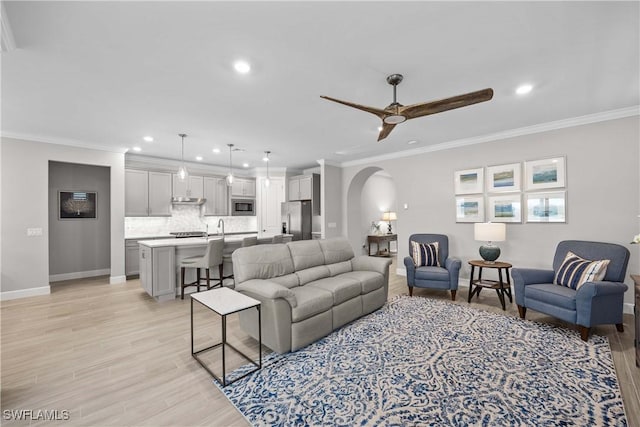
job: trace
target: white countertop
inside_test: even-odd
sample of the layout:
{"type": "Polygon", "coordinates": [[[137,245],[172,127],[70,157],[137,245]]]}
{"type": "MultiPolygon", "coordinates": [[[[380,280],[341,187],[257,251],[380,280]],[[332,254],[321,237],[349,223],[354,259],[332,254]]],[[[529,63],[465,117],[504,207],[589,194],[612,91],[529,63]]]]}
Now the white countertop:
{"type": "MultiPolygon", "coordinates": [[[[171,246],[175,247],[198,246],[205,246],[209,240],[219,239],[223,238],[220,236],[211,236],[206,239],[202,237],[182,238],[159,239],[147,240],[142,240],[137,243],[151,248],[160,247],[167,247],[171,246]]],[[[256,236],[256,234],[251,235],[226,235],[224,238],[225,243],[241,243],[244,237],[256,236]]],[[[267,241],[261,242],[259,238],[260,243],[271,242],[271,238],[263,238],[267,241]]]]}

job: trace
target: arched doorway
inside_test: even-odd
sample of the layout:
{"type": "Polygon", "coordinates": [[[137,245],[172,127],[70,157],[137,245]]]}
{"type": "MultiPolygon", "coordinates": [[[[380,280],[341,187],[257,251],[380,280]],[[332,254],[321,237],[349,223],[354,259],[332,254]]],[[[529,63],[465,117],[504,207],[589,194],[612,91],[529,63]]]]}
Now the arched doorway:
{"type": "Polygon", "coordinates": [[[381,168],[376,166],[370,166],[363,169],[353,176],[347,190],[346,205],[346,234],[356,253],[367,253],[363,246],[367,240],[366,236],[371,232],[371,223],[381,220],[383,211],[396,210],[396,189],[392,177],[381,168]]]}

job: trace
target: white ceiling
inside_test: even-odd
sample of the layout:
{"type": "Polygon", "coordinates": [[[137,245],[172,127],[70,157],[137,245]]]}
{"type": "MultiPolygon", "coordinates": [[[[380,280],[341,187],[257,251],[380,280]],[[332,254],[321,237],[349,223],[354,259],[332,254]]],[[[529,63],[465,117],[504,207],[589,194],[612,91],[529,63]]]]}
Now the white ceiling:
{"type": "Polygon", "coordinates": [[[177,159],[180,155],[179,133],[186,132],[185,157],[190,160],[201,154],[205,163],[227,165],[229,142],[246,151],[234,153],[234,165],[243,161],[262,168],[263,151],[271,150],[272,167],[312,168],[320,158],[340,163],[512,130],[554,121],[640,105],[639,2],[185,2],[109,2],[5,1],[5,8],[17,49],[2,53],[2,135],[121,150],[140,145],[143,155],[177,159]],[[324,95],[381,108],[392,102],[392,89],[384,80],[389,73],[402,73],[406,79],[398,87],[398,100],[405,105],[433,100],[490,87],[496,92],[492,101],[408,121],[396,127],[387,139],[377,143],[378,117],[319,98],[324,95]],[[236,75],[231,64],[240,57],[251,62],[253,69],[249,75],[236,75]],[[515,96],[515,87],[527,81],[535,86],[530,96],[515,96]],[[153,144],[141,141],[146,134],[155,137],[153,144]],[[222,148],[222,154],[211,153],[214,147],[222,148]]]}

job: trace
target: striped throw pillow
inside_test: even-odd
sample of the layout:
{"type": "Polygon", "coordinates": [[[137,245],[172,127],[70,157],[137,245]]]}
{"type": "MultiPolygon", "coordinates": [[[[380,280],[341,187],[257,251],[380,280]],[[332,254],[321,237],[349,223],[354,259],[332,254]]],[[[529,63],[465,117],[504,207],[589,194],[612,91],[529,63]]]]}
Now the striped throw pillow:
{"type": "Polygon", "coordinates": [[[594,261],[584,259],[569,251],[555,275],[554,279],[554,283],[560,285],[568,287],[577,290],[586,282],[601,281],[605,276],[610,260],[598,260],[594,261]]]}
{"type": "Polygon", "coordinates": [[[426,266],[440,266],[439,262],[439,258],[438,254],[439,246],[438,242],[436,242],[425,244],[413,241],[410,242],[412,249],[412,256],[415,267],[426,266]]]}

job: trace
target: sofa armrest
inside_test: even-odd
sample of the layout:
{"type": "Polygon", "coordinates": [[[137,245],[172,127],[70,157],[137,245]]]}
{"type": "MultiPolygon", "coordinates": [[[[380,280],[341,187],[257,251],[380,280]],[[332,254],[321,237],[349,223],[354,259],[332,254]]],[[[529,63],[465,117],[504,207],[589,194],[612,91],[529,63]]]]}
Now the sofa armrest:
{"type": "Polygon", "coordinates": [[[415,281],[415,265],[412,257],[408,256],[407,255],[404,259],[404,263],[406,272],[407,284],[410,287],[414,285],[415,281]]]}
{"type": "Polygon", "coordinates": [[[445,268],[449,273],[449,277],[451,289],[457,290],[458,286],[459,277],[459,273],[462,264],[460,259],[452,257],[450,257],[445,260],[445,268]]]}
{"type": "Polygon", "coordinates": [[[576,310],[577,312],[576,323],[586,327],[591,327],[600,324],[618,324],[623,323],[623,316],[624,294],[628,288],[626,284],[619,282],[611,282],[599,281],[597,282],[586,282],[576,291],[576,310]]]}
{"type": "Polygon", "coordinates": [[[388,268],[392,262],[391,258],[376,257],[363,255],[351,259],[352,269],[355,271],[374,271],[379,273],[386,277],[388,274],[388,268]]]}
{"type": "Polygon", "coordinates": [[[513,268],[511,271],[511,275],[513,279],[516,304],[525,308],[524,294],[526,285],[537,284],[552,283],[554,278],[554,271],[552,270],[524,268],[513,268]]]}
{"type": "Polygon", "coordinates": [[[275,299],[282,298],[286,300],[293,309],[297,306],[297,300],[295,294],[289,289],[282,285],[268,280],[256,279],[251,279],[235,286],[235,290],[240,292],[245,291],[250,292],[260,297],[263,297],[267,299],[275,299]]]}

